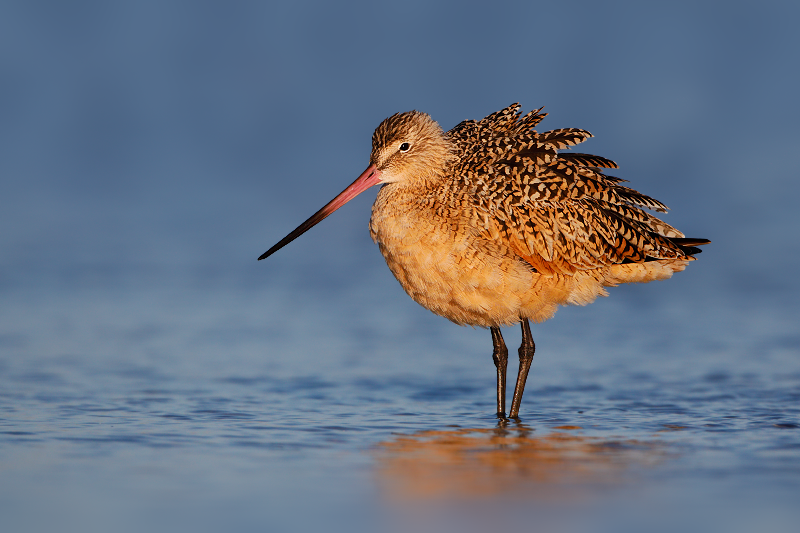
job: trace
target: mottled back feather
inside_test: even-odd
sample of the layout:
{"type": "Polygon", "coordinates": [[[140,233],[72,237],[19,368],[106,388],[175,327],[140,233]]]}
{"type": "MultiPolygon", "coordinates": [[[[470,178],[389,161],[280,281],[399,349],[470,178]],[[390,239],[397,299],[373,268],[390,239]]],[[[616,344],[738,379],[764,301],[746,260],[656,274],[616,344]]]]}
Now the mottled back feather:
{"type": "Polygon", "coordinates": [[[602,169],[618,167],[613,161],[599,156],[560,151],[579,144],[592,136],[588,131],[572,128],[552,130],[540,133],[533,129],[546,115],[537,109],[521,117],[518,103],[478,120],[463,121],[446,134],[454,144],[458,156],[447,174],[453,178],[438,194],[445,192],[448,197],[447,205],[467,210],[466,218],[475,222],[477,233],[487,238],[505,240],[517,255],[542,274],[569,273],[616,264],[662,259],[688,259],[700,250],[685,243],[681,246],[682,233],[643,209],[667,212],[667,207],[659,201],[620,184],[624,180],[603,174],[602,169]]]}

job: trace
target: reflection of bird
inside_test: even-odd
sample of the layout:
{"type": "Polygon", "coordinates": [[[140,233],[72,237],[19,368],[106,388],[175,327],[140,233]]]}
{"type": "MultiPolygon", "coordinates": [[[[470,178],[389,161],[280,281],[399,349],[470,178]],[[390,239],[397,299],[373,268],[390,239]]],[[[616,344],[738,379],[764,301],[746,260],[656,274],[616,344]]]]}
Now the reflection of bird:
{"type": "Polygon", "coordinates": [[[556,500],[584,498],[625,482],[632,468],[652,467],[669,456],[669,450],[660,442],[581,435],[577,426],[558,427],[556,432],[541,434],[521,425],[516,427],[506,427],[473,429],[465,428],[441,431],[425,431],[409,435],[396,435],[389,441],[379,443],[374,449],[379,485],[390,498],[401,500],[473,499],[495,496],[503,498],[509,495],[535,496],[539,499],[556,500]]]}
{"type": "Polygon", "coordinates": [[[559,129],[538,134],[533,128],[545,117],[540,108],[521,117],[518,103],[478,121],[465,121],[445,133],[429,115],[415,111],[397,114],[384,120],[374,132],[369,168],[349,187],[258,259],[267,258],[370,186],[384,183],[373,206],[369,229],[389,267],[408,294],[422,306],[458,324],[490,327],[494,346],[493,357],[497,370],[497,416],[505,417],[505,380],[508,354],[499,326],[522,322],[523,340],[519,350],[520,366],[509,416],[517,418],[526,379],[535,348],[527,319],[540,322],[552,317],[558,305],[589,303],[606,292],[604,286],[665,279],[685,266],[708,240],[684,238],[682,233],[642,209],[667,210],[662,203],[621,184],[624,180],[606,175],[601,170],[618,166],[604,157],[562,151],[592,136],[581,129],[559,129]]]}

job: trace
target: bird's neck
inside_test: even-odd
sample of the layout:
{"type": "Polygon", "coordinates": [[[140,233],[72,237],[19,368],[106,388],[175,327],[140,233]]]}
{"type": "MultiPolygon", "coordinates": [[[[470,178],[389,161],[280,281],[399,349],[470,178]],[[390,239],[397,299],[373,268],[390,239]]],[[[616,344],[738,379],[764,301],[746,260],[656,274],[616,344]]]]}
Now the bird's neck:
{"type": "Polygon", "coordinates": [[[426,147],[426,155],[415,162],[414,168],[410,169],[410,173],[413,177],[407,181],[407,185],[415,189],[426,190],[440,186],[442,182],[446,180],[451,173],[452,167],[456,160],[454,145],[446,138],[442,136],[436,142],[426,147]]]}

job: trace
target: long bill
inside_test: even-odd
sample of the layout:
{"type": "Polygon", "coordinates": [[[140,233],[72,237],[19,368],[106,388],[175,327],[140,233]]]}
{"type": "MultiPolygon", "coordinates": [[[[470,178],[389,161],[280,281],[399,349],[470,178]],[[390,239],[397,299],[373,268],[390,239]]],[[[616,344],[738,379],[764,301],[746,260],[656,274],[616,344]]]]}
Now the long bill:
{"type": "Polygon", "coordinates": [[[276,244],[260,256],[258,260],[265,259],[279,250],[313,227],[348,202],[367,189],[376,184],[380,183],[380,172],[373,163],[350,185],[332,200],[299,226],[276,244]]]}

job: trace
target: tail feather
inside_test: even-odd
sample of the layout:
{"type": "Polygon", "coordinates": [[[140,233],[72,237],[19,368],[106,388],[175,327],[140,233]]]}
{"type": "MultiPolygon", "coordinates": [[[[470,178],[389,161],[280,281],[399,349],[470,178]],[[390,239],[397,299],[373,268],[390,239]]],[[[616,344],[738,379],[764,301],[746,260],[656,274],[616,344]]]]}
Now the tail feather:
{"type": "Polygon", "coordinates": [[[679,246],[688,246],[688,247],[705,245],[710,243],[711,241],[706,239],[696,238],[670,238],[671,241],[679,246]]]}
{"type": "Polygon", "coordinates": [[[710,240],[698,238],[677,238],[673,237],[668,239],[673,243],[679,246],[681,250],[688,256],[696,255],[703,251],[697,247],[710,243],[710,240]]]}

